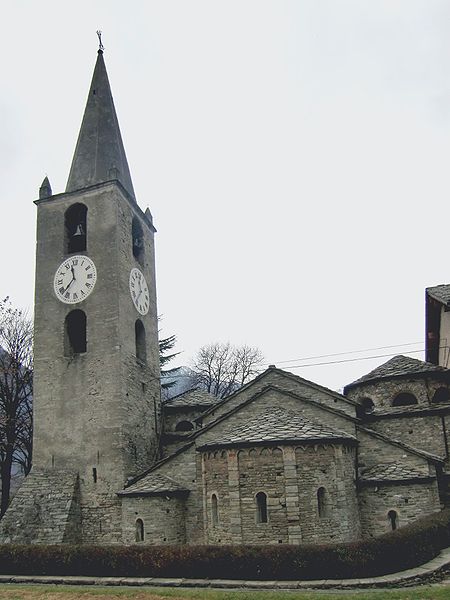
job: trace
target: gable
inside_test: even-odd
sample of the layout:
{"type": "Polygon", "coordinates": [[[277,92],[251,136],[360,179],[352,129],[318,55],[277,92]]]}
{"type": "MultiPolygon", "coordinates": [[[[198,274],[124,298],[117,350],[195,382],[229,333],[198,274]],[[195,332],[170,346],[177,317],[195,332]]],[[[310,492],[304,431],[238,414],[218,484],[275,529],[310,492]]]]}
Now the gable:
{"type": "Polygon", "coordinates": [[[244,386],[242,388],[219,403],[204,414],[202,420],[203,426],[208,425],[237,407],[243,404],[256,394],[271,385],[289,392],[296,394],[306,400],[310,399],[318,403],[328,407],[337,409],[352,417],[356,417],[356,403],[336,392],[328,389],[290,373],[276,368],[269,368],[263,373],[244,386]]]}
{"type": "Polygon", "coordinates": [[[218,418],[197,434],[196,439],[196,447],[213,443],[217,439],[222,439],[227,433],[257,417],[263,418],[268,411],[280,408],[294,413],[300,417],[319,423],[326,427],[337,430],[351,436],[355,436],[355,420],[343,413],[313,400],[306,399],[294,393],[272,386],[268,386],[218,418]]]}

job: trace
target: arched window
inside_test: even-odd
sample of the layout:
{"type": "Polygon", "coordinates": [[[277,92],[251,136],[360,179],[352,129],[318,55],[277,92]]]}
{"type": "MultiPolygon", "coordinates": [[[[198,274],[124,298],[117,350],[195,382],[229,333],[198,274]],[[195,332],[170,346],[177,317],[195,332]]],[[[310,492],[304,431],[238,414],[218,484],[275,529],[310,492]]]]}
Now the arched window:
{"type": "Polygon", "coordinates": [[[191,431],[194,429],[194,425],[189,421],[185,420],[178,422],[175,428],[176,431],[186,432],[187,431],[191,431]]]}
{"type": "Polygon", "coordinates": [[[136,521],[135,526],[135,541],[138,542],[143,542],[144,540],[144,524],[142,519],[138,518],[136,521]]]}
{"type": "Polygon", "coordinates": [[[133,255],[142,265],[144,256],[144,240],[142,227],[137,217],[134,217],[132,221],[132,249],[133,255]]]}
{"type": "Polygon", "coordinates": [[[365,414],[369,414],[373,412],[375,407],[374,402],[369,398],[367,397],[360,400],[361,404],[364,410],[365,414]]]}
{"type": "Polygon", "coordinates": [[[72,253],[86,251],[87,247],[87,208],[84,204],[76,203],[68,208],[65,214],[65,251],[68,253],[72,253]]]}
{"type": "Polygon", "coordinates": [[[140,319],[137,319],[135,323],[135,333],[136,355],[137,359],[145,363],[147,359],[146,350],[146,337],[144,325],[140,319]]]}
{"type": "Polygon", "coordinates": [[[396,530],[398,527],[398,515],[396,511],[392,510],[390,510],[387,515],[389,520],[390,524],[392,530],[396,530]]]}
{"type": "Polygon", "coordinates": [[[324,487],[320,487],[317,491],[317,500],[318,514],[320,518],[323,518],[327,516],[328,510],[327,493],[325,488],[324,487]]]}
{"type": "Polygon", "coordinates": [[[442,387],[437,389],[433,396],[432,402],[435,403],[446,403],[450,402],[450,393],[448,389],[449,388],[447,388],[442,387]]]}
{"type": "Polygon", "coordinates": [[[256,523],[268,523],[267,499],[267,495],[263,492],[258,492],[256,495],[256,523]]]}
{"type": "Polygon", "coordinates": [[[392,402],[392,406],[404,406],[413,405],[417,404],[417,400],[416,397],[411,393],[403,392],[401,393],[400,393],[394,398],[392,402]]]}
{"type": "Polygon", "coordinates": [[[65,321],[65,333],[64,348],[66,357],[76,354],[85,353],[87,350],[87,320],[86,315],[82,310],[76,309],[67,314],[65,321]]]}
{"type": "Polygon", "coordinates": [[[218,526],[219,522],[218,507],[218,500],[216,494],[212,494],[211,499],[211,513],[212,523],[213,527],[214,527],[218,526]]]}

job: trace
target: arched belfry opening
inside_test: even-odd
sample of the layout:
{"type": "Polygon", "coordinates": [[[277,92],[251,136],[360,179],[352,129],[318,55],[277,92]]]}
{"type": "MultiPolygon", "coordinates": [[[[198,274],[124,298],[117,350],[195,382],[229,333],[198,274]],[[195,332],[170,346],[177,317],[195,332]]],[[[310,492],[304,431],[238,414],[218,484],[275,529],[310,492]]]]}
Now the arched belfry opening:
{"type": "Polygon", "coordinates": [[[68,208],[65,213],[65,253],[73,253],[86,251],[87,247],[87,208],[84,204],[76,203],[68,208]]]}
{"type": "Polygon", "coordinates": [[[137,261],[141,264],[143,264],[144,258],[144,241],[143,230],[139,219],[135,216],[132,221],[132,249],[133,255],[137,261]]]}
{"type": "Polygon", "coordinates": [[[87,352],[87,319],[86,314],[81,310],[77,309],[68,313],[65,320],[65,329],[64,348],[66,356],[71,356],[77,354],[81,354],[87,352]]]}
{"type": "Polygon", "coordinates": [[[407,392],[402,392],[395,396],[395,397],[392,402],[392,407],[405,406],[414,405],[418,403],[416,398],[414,394],[407,392]]]}
{"type": "Polygon", "coordinates": [[[141,320],[137,319],[135,323],[135,336],[136,354],[136,358],[145,364],[147,360],[146,343],[146,335],[145,328],[141,320]]]}

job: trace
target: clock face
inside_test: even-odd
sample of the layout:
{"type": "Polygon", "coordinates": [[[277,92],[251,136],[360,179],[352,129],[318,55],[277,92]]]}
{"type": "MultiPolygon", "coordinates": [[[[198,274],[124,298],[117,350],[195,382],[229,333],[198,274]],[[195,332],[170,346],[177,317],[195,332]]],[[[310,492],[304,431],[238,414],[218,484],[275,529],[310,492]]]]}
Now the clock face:
{"type": "Polygon", "coordinates": [[[85,300],[93,290],[97,277],[96,267],[92,260],[86,256],[80,255],[75,255],[65,260],[58,268],[55,274],[54,281],[54,290],[57,297],[60,301],[69,304],[74,304],[85,300]]]}
{"type": "Polygon", "coordinates": [[[135,307],[140,314],[145,315],[149,312],[149,290],[144,276],[140,270],[136,268],[133,268],[130,273],[129,283],[130,293],[135,307]]]}

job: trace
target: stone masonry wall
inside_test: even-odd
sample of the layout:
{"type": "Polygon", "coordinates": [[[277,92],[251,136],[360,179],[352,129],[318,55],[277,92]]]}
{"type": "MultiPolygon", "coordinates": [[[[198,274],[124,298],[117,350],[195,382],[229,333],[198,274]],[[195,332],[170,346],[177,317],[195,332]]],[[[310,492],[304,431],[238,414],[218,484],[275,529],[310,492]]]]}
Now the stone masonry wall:
{"type": "Polygon", "coordinates": [[[408,416],[400,416],[394,414],[388,418],[371,419],[368,425],[373,430],[378,431],[388,436],[393,439],[397,439],[418,449],[432,453],[440,457],[446,457],[446,449],[445,438],[442,423],[442,419],[440,415],[434,415],[424,416],[412,414],[408,416]]]}
{"type": "Polygon", "coordinates": [[[354,540],[360,537],[359,513],[355,485],[355,452],[353,448],[325,444],[300,447],[284,446],[276,447],[256,447],[241,449],[225,449],[203,453],[203,484],[206,517],[207,543],[231,543],[264,544],[342,541],[354,540]],[[268,522],[258,523],[256,496],[259,491],[267,495],[268,522]],[[325,487],[326,513],[319,515],[317,491],[321,487],[325,487]],[[213,493],[217,496],[219,519],[217,525],[213,525],[211,500],[213,493]]]}
{"type": "Polygon", "coordinates": [[[358,449],[358,469],[366,468],[381,464],[399,463],[417,470],[427,476],[431,473],[428,461],[423,457],[395,445],[387,443],[366,431],[358,429],[358,438],[360,442],[358,449]]]}
{"type": "Polygon", "coordinates": [[[124,544],[136,544],[136,519],[142,519],[144,526],[144,538],[143,543],[149,545],[184,544],[186,540],[185,521],[186,516],[184,499],[171,496],[148,496],[144,497],[122,497],[123,540],[124,544]]]}
{"type": "Polygon", "coordinates": [[[391,522],[388,516],[389,511],[395,511],[398,516],[397,526],[401,527],[421,517],[440,510],[439,496],[436,481],[422,483],[384,484],[365,485],[359,489],[359,502],[363,537],[374,537],[392,530],[391,522]]]}
{"type": "MultiPolygon", "coordinates": [[[[205,537],[208,544],[229,544],[233,543],[233,539],[231,527],[232,517],[231,508],[230,504],[233,496],[229,479],[228,458],[229,451],[223,450],[222,451],[208,452],[202,453],[201,457],[203,464],[203,497],[205,532],[205,537]],[[212,497],[214,494],[217,499],[217,506],[218,520],[216,524],[213,521],[212,497]]],[[[233,456],[235,459],[235,452],[233,456]]]]}
{"type": "Polygon", "coordinates": [[[354,540],[360,538],[360,523],[355,484],[355,450],[341,445],[319,445],[298,447],[295,452],[297,468],[297,481],[299,496],[299,503],[301,534],[302,542],[338,542],[354,540]],[[325,490],[323,515],[319,515],[318,496],[318,491],[322,486],[325,490]]]}
{"type": "Polygon", "coordinates": [[[79,480],[75,473],[63,471],[48,471],[40,470],[34,467],[23,483],[18,493],[14,498],[8,510],[0,522],[0,543],[30,544],[49,544],[80,543],[81,524],[79,504],[79,480]]]}

